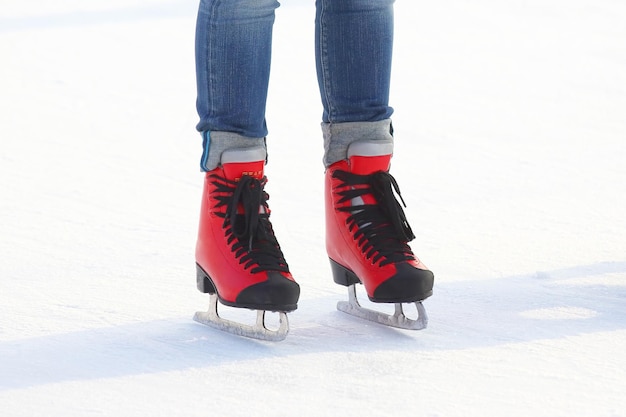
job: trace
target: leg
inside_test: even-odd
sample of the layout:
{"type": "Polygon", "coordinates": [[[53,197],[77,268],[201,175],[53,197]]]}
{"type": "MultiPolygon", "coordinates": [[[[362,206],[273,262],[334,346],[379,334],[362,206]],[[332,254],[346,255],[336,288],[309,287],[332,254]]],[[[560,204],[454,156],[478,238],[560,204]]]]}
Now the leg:
{"type": "Polygon", "coordinates": [[[326,246],[335,282],[350,288],[351,301],[348,310],[343,303],[338,307],[344,311],[359,311],[359,316],[405,328],[420,329],[426,326],[426,316],[421,314],[418,321],[405,321],[401,312],[401,303],[417,303],[420,312],[420,302],[431,295],[434,276],[413,253],[407,243],[415,237],[395,196],[401,197],[396,180],[388,173],[393,149],[393,140],[390,117],[393,109],[388,105],[393,35],[393,0],[317,0],[316,47],[318,79],[324,110],[322,127],[324,136],[326,175],[326,246]],[[357,284],[363,284],[371,301],[396,304],[396,315],[386,317],[363,310],[356,301],[353,287],[357,284]]]}
{"type": "Polygon", "coordinates": [[[394,110],[388,105],[389,95],[393,37],[393,0],[316,0],[316,61],[319,87],[324,108],[323,122],[328,123],[357,122],[372,122],[388,119],[394,110]]]}
{"type": "Polygon", "coordinates": [[[200,119],[197,129],[203,133],[204,140],[201,167],[206,171],[196,251],[197,286],[200,291],[210,294],[211,306],[209,311],[196,314],[197,321],[240,335],[269,340],[281,340],[287,335],[288,325],[285,312],[296,310],[300,289],[292,276],[273,231],[269,218],[268,194],[263,191],[268,178],[263,175],[266,156],[264,137],[267,133],[265,111],[270,65],[272,28],[274,20],[274,11],[278,5],[277,0],[201,0],[198,16],[196,35],[196,64],[198,92],[197,107],[200,119]],[[259,310],[257,325],[249,326],[222,319],[217,313],[217,300],[224,305],[259,310]],[[280,311],[280,327],[277,331],[268,330],[263,324],[265,311],[280,311]]]}
{"type": "Polygon", "coordinates": [[[197,19],[196,34],[197,109],[200,119],[197,128],[204,135],[204,152],[201,163],[203,170],[208,171],[216,167],[223,150],[233,147],[257,146],[262,144],[267,132],[265,117],[266,100],[270,70],[272,31],[275,16],[274,13],[279,4],[276,0],[201,0],[197,19]]]}
{"type": "Polygon", "coordinates": [[[353,140],[362,139],[383,140],[392,144],[391,116],[394,110],[389,106],[389,95],[393,40],[393,0],[316,0],[316,62],[319,88],[323,107],[322,125],[325,149],[324,162],[327,167],[333,163],[346,158],[348,146],[353,140]]]}

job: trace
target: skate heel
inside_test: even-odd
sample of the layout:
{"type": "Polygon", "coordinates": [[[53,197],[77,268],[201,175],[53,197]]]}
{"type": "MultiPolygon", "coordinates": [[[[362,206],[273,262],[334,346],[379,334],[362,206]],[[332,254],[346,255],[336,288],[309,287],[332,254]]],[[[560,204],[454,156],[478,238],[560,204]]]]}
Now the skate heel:
{"type": "Polygon", "coordinates": [[[197,287],[200,292],[212,294],[216,292],[215,286],[213,284],[206,273],[204,271],[198,264],[196,264],[197,282],[197,287]]]}
{"type": "Polygon", "coordinates": [[[348,286],[361,283],[358,277],[353,272],[346,268],[329,258],[331,266],[331,270],[333,275],[334,282],[340,285],[348,286]]]}

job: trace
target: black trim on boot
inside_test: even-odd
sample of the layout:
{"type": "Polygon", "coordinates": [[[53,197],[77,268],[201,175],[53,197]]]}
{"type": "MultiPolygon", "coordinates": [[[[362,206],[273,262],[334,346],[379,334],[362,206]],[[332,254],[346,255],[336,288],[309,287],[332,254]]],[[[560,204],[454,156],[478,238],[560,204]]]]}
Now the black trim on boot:
{"type": "Polygon", "coordinates": [[[197,287],[200,292],[212,294],[216,292],[215,287],[206,273],[196,262],[196,273],[197,287]]]}
{"type": "Polygon", "coordinates": [[[228,303],[223,303],[236,307],[240,307],[258,310],[275,311],[282,311],[287,312],[297,309],[297,303],[300,293],[300,286],[294,281],[288,279],[278,272],[274,271],[267,271],[268,280],[249,286],[239,293],[234,304],[228,303]]]}
{"type": "Polygon", "coordinates": [[[347,286],[354,284],[360,284],[361,282],[354,272],[350,270],[329,258],[331,266],[331,270],[333,277],[334,282],[340,285],[347,286]]]}
{"type": "Polygon", "coordinates": [[[425,270],[414,267],[407,263],[398,263],[396,266],[396,274],[379,285],[374,292],[374,297],[369,297],[372,302],[385,303],[405,303],[421,301],[429,297],[433,294],[434,274],[429,270],[425,270]]]}

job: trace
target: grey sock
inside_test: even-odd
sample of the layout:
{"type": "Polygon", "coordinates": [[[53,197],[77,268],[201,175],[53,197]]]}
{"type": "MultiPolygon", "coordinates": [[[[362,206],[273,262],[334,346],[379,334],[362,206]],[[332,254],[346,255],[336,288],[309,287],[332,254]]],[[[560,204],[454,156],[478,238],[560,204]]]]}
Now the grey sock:
{"type": "Polygon", "coordinates": [[[348,149],[352,142],[361,141],[377,141],[386,142],[389,150],[393,151],[393,137],[392,132],[391,119],[374,122],[357,122],[335,123],[321,123],[324,141],[324,165],[327,167],[334,163],[348,158],[348,149]]]}
{"type": "MultiPolygon", "coordinates": [[[[232,132],[212,131],[203,133],[204,142],[203,143],[203,152],[201,162],[201,169],[204,171],[210,171],[216,168],[222,161],[222,156],[225,151],[236,149],[257,148],[261,148],[266,152],[266,145],[265,138],[251,138],[232,132]]],[[[254,156],[255,152],[251,150],[250,154],[254,156]]]]}

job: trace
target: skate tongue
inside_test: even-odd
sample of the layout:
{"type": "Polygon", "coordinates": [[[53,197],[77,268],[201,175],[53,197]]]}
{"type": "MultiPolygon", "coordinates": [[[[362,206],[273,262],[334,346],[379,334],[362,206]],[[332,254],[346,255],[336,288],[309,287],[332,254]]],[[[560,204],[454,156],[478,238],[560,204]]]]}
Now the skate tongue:
{"type": "Polygon", "coordinates": [[[366,175],[379,171],[388,171],[393,150],[393,142],[389,141],[358,141],[352,143],[348,149],[348,157],[350,165],[350,170],[353,174],[366,175]]]}
{"type": "Polygon", "coordinates": [[[260,180],[264,174],[264,169],[266,154],[264,147],[253,147],[251,148],[240,148],[227,150],[222,153],[221,160],[226,178],[231,180],[238,181],[242,176],[247,175],[260,180]]]}

